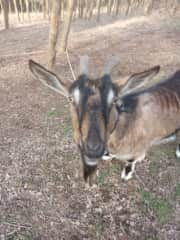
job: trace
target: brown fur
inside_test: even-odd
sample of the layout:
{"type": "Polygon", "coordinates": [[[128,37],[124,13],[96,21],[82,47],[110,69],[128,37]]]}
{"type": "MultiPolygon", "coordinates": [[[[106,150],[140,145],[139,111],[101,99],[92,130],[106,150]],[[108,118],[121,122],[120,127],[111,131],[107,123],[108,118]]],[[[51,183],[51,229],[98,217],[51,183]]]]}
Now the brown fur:
{"type": "Polygon", "coordinates": [[[112,129],[115,123],[115,119],[119,118],[116,126],[113,132],[109,132],[108,140],[107,144],[109,152],[115,155],[120,159],[124,159],[127,160],[132,159],[136,159],[140,156],[146,153],[149,148],[153,145],[157,144],[160,140],[172,134],[180,128],[180,74],[176,73],[176,74],[163,83],[160,84],[141,93],[136,96],[138,103],[134,111],[129,113],[124,112],[122,113],[118,113],[115,104],[112,108],[110,115],[110,119],[108,128],[112,129]]]}

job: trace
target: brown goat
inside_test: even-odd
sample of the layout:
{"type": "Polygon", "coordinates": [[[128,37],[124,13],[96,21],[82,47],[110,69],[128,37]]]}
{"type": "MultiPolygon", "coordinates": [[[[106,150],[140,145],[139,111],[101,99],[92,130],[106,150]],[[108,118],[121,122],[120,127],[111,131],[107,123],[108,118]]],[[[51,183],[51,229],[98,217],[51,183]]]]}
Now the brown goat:
{"type": "MultiPolygon", "coordinates": [[[[134,74],[124,80],[120,79],[124,84],[120,87],[118,83],[113,83],[110,77],[111,70],[117,61],[110,61],[107,65],[104,72],[100,78],[93,80],[89,78],[88,69],[88,57],[82,57],[80,64],[80,74],[76,81],[65,83],[53,73],[31,60],[29,62],[30,69],[34,76],[40,80],[45,85],[57,92],[66,97],[70,104],[70,111],[74,133],[74,139],[79,148],[81,155],[84,168],[84,180],[89,179],[90,185],[92,173],[95,171],[100,160],[114,157],[125,162],[125,167],[122,172],[122,178],[127,180],[131,178],[135,167],[135,163],[143,159],[151,146],[171,141],[175,139],[175,133],[180,127],[180,71],[175,73],[173,76],[158,84],[154,84],[151,80],[159,71],[160,67],[157,66],[141,73],[134,74]],[[107,150],[109,155],[103,155],[107,150]]],[[[176,155],[180,156],[179,148],[177,148],[176,155]]]]}
{"type": "Polygon", "coordinates": [[[105,71],[99,79],[90,79],[88,75],[88,56],[83,56],[85,57],[81,57],[80,64],[80,74],[76,81],[72,82],[68,82],[64,83],[57,75],[49,71],[42,66],[35,62],[31,60],[29,62],[29,67],[34,76],[40,80],[43,84],[47,86],[53,90],[66,97],[69,102],[70,106],[70,113],[72,121],[74,132],[74,137],[75,141],[79,148],[81,155],[84,168],[84,178],[85,180],[89,179],[89,183],[91,184],[91,179],[92,173],[96,170],[99,159],[103,156],[106,146],[106,133],[108,117],[108,102],[112,100],[112,91],[116,92],[110,78],[110,72],[113,67],[117,62],[115,59],[107,64],[105,71]]]}
{"type": "MultiPolygon", "coordinates": [[[[108,131],[107,136],[107,148],[110,158],[116,157],[115,158],[125,162],[125,166],[122,172],[121,177],[126,180],[131,178],[135,167],[135,163],[144,159],[147,152],[151,146],[169,142],[176,139],[176,134],[180,127],[180,71],[177,71],[176,73],[165,80],[155,85],[156,86],[147,87],[148,84],[147,77],[153,77],[159,70],[158,66],[147,71],[131,76],[124,86],[119,88],[118,93],[118,97],[114,98],[111,109],[109,113],[109,118],[107,128],[108,131]]],[[[179,144],[176,151],[176,156],[180,158],[179,144]]],[[[108,156],[104,156],[105,160],[108,156]]]]}

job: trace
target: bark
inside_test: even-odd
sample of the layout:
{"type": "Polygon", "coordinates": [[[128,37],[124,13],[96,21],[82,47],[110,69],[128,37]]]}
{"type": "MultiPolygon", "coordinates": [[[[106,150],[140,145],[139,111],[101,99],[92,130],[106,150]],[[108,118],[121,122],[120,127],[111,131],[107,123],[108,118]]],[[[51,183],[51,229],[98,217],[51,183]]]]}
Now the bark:
{"type": "Polygon", "coordinates": [[[129,14],[131,5],[131,0],[127,0],[127,4],[128,4],[125,15],[127,16],[129,14]]]}
{"type": "Polygon", "coordinates": [[[119,10],[121,2],[121,0],[116,0],[116,6],[115,11],[116,17],[119,13],[119,10]]]}
{"type": "Polygon", "coordinates": [[[109,0],[108,3],[107,7],[107,11],[108,15],[110,15],[112,11],[113,3],[114,0],[109,0]]]}
{"type": "Polygon", "coordinates": [[[20,22],[20,18],[19,11],[17,5],[17,0],[14,0],[14,5],[16,16],[17,16],[18,22],[20,22]]]}
{"type": "Polygon", "coordinates": [[[7,0],[1,0],[2,9],[3,11],[4,21],[4,25],[5,29],[9,29],[9,1],[7,0]]]}
{"type": "Polygon", "coordinates": [[[20,6],[22,18],[22,19],[24,23],[24,11],[23,0],[20,0],[20,6]]]}
{"type": "Polygon", "coordinates": [[[74,5],[74,0],[68,0],[67,16],[66,16],[64,24],[64,28],[63,30],[61,42],[60,49],[60,53],[64,52],[66,50],[68,41],[69,31],[70,33],[70,28],[72,20],[74,5]]]}
{"type": "Polygon", "coordinates": [[[49,38],[48,55],[48,65],[49,69],[52,69],[55,63],[56,55],[56,48],[59,31],[59,20],[60,16],[61,4],[60,0],[53,0],[52,5],[51,16],[50,23],[49,38]]]}
{"type": "Polygon", "coordinates": [[[43,19],[47,18],[46,17],[46,1],[44,0],[42,1],[42,5],[43,19]]]}
{"type": "Polygon", "coordinates": [[[29,22],[31,19],[29,6],[29,1],[27,0],[25,2],[26,7],[26,11],[28,16],[29,22]]]}
{"type": "Polygon", "coordinates": [[[79,7],[79,18],[83,18],[84,14],[85,3],[84,0],[79,0],[79,5],[78,3],[79,7]]]}
{"type": "Polygon", "coordinates": [[[48,17],[49,19],[50,17],[50,11],[51,13],[50,7],[49,0],[45,0],[45,8],[46,14],[48,17]]]}
{"type": "Polygon", "coordinates": [[[98,0],[97,5],[97,21],[99,22],[100,21],[101,7],[102,0],[98,0]]]}
{"type": "Polygon", "coordinates": [[[62,0],[61,3],[61,17],[64,21],[64,15],[65,5],[64,0],[62,0]]]}
{"type": "Polygon", "coordinates": [[[94,7],[94,1],[92,0],[90,4],[89,10],[87,16],[88,21],[91,17],[92,19],[94,7]]]}

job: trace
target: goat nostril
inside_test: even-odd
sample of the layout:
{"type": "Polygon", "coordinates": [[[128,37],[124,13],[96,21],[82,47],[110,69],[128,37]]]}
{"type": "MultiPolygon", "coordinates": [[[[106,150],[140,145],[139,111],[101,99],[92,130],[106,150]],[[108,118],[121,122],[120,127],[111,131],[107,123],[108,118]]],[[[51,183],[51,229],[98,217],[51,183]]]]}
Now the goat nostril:
{"type": "Polygon", "coordinates": [[[88,142],[87,146],[90,151],[97,151],[101,146],[99,144],[89,143],[88,142]]]}
{"type": "Polygon", "coordinates": [[[97,144],[89,142],[88,142],[85,147],[87,151],[87,153],[95,155],[102,155],[104,151],[104,145],[101,143],[97,144]]]}

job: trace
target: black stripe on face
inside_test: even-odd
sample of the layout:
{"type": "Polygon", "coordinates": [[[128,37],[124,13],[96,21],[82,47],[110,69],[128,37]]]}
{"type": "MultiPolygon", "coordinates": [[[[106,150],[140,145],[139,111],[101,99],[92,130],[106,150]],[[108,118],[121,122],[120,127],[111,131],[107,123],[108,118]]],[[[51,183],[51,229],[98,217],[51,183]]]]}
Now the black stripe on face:
{"type": "Polygon", "coordinates": [[[97,169],[97,165],[91,166],[88,165],[85,160],[85,156],[83,151],[81,147],[79,145],[79,149],[80,151],[83,164],[83,176],[86,183],[88,179],[89,178],[94,174],[97,169]]]}

